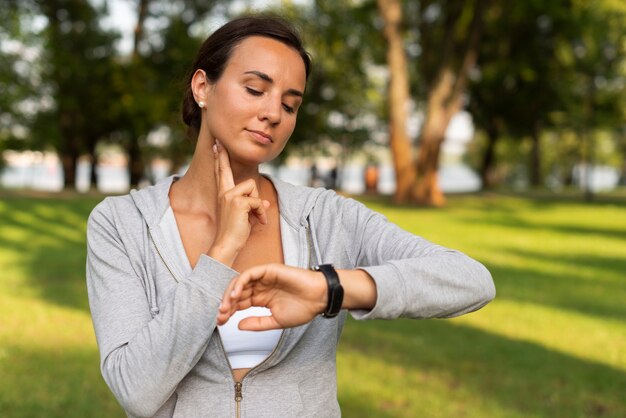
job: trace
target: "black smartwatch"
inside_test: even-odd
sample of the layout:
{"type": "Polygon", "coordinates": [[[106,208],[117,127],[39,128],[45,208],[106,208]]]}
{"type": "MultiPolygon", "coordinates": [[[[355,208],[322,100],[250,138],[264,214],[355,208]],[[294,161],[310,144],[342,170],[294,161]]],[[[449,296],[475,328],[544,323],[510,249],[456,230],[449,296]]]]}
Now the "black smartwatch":
{"type": "Polygon", "coordinates": [[[332,264],[324,264],[312,267],[312,270],[322,272],[327,282],[328,288],[328,300],[326,308],[322,315],[325,318],[332,318],[337,316],[341,309],[344,293],[344,291],[339,279],[338,275],[332,264]]]}

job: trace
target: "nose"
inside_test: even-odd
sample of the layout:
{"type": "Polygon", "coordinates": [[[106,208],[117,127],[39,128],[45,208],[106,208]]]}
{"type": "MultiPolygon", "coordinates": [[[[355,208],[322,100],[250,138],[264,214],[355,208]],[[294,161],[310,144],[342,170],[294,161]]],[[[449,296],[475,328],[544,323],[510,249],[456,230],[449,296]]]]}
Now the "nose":
{"type": "Polygon", "coordinates": [[[273,125],[280,123],[281,119],[282,101],[281,97],[276,97],[270,96],[263,104],[258,116],[259,120],[263,121],[267,121],[273,125]]]}

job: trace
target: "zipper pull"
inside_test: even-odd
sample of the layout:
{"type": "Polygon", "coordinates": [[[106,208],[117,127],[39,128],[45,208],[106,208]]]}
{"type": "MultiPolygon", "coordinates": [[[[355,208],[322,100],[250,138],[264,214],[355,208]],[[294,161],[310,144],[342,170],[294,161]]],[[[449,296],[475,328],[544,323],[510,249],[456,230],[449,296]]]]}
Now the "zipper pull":
{"type": "Polygon", "coordinates": [[[235,400],[236,402],[240,402],[242,399],[242,383],[240,382],[236,382],[235,385],[235,400]]]}

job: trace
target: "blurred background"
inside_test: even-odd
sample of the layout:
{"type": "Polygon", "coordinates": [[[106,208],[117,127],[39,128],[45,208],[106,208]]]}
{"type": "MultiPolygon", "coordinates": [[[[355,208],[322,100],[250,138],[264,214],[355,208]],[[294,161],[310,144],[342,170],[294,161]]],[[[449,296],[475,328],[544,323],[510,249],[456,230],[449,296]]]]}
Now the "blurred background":
{"type": "Polygon", "coordinates": [[[105,195],[123,193],[185,170],[194,147],[181,120],[180,105],[188,71],[199,45],[209,34],[231,18],[247,12],[275,12],[298,26],[315,63],[296,129],[281,158],[261,168],[295,184],[329,187],[358,199],[409,231],[476,257],[492,271],[498,291],[498,299],[479,312],[449,321],[348,322],[339,350],[339,396],[345,417],[626,417],[626,49],[626,3],[622,0],[377,0],[0,0],[0,417],[124,416],[99,374],[98,359],[84,286],[85,224],[89,212],[105,195]]]}

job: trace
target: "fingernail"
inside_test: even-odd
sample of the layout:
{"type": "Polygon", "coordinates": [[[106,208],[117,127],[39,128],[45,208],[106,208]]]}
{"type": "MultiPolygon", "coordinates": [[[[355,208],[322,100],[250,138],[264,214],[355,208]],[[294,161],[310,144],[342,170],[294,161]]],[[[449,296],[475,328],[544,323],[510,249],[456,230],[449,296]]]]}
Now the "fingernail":
{"type": "Polygon", "coordinates": [[[231,291],[230,295],[231,297],[235,297],[236,292],[235,291],[234,289],[233,291],[231,291]]]}
{"type": "Polygon", "coordinates": [[[214,153],[217,153],[218,149],[217,151],[217,146],[215,143],[212,148],[214,153]]]}

